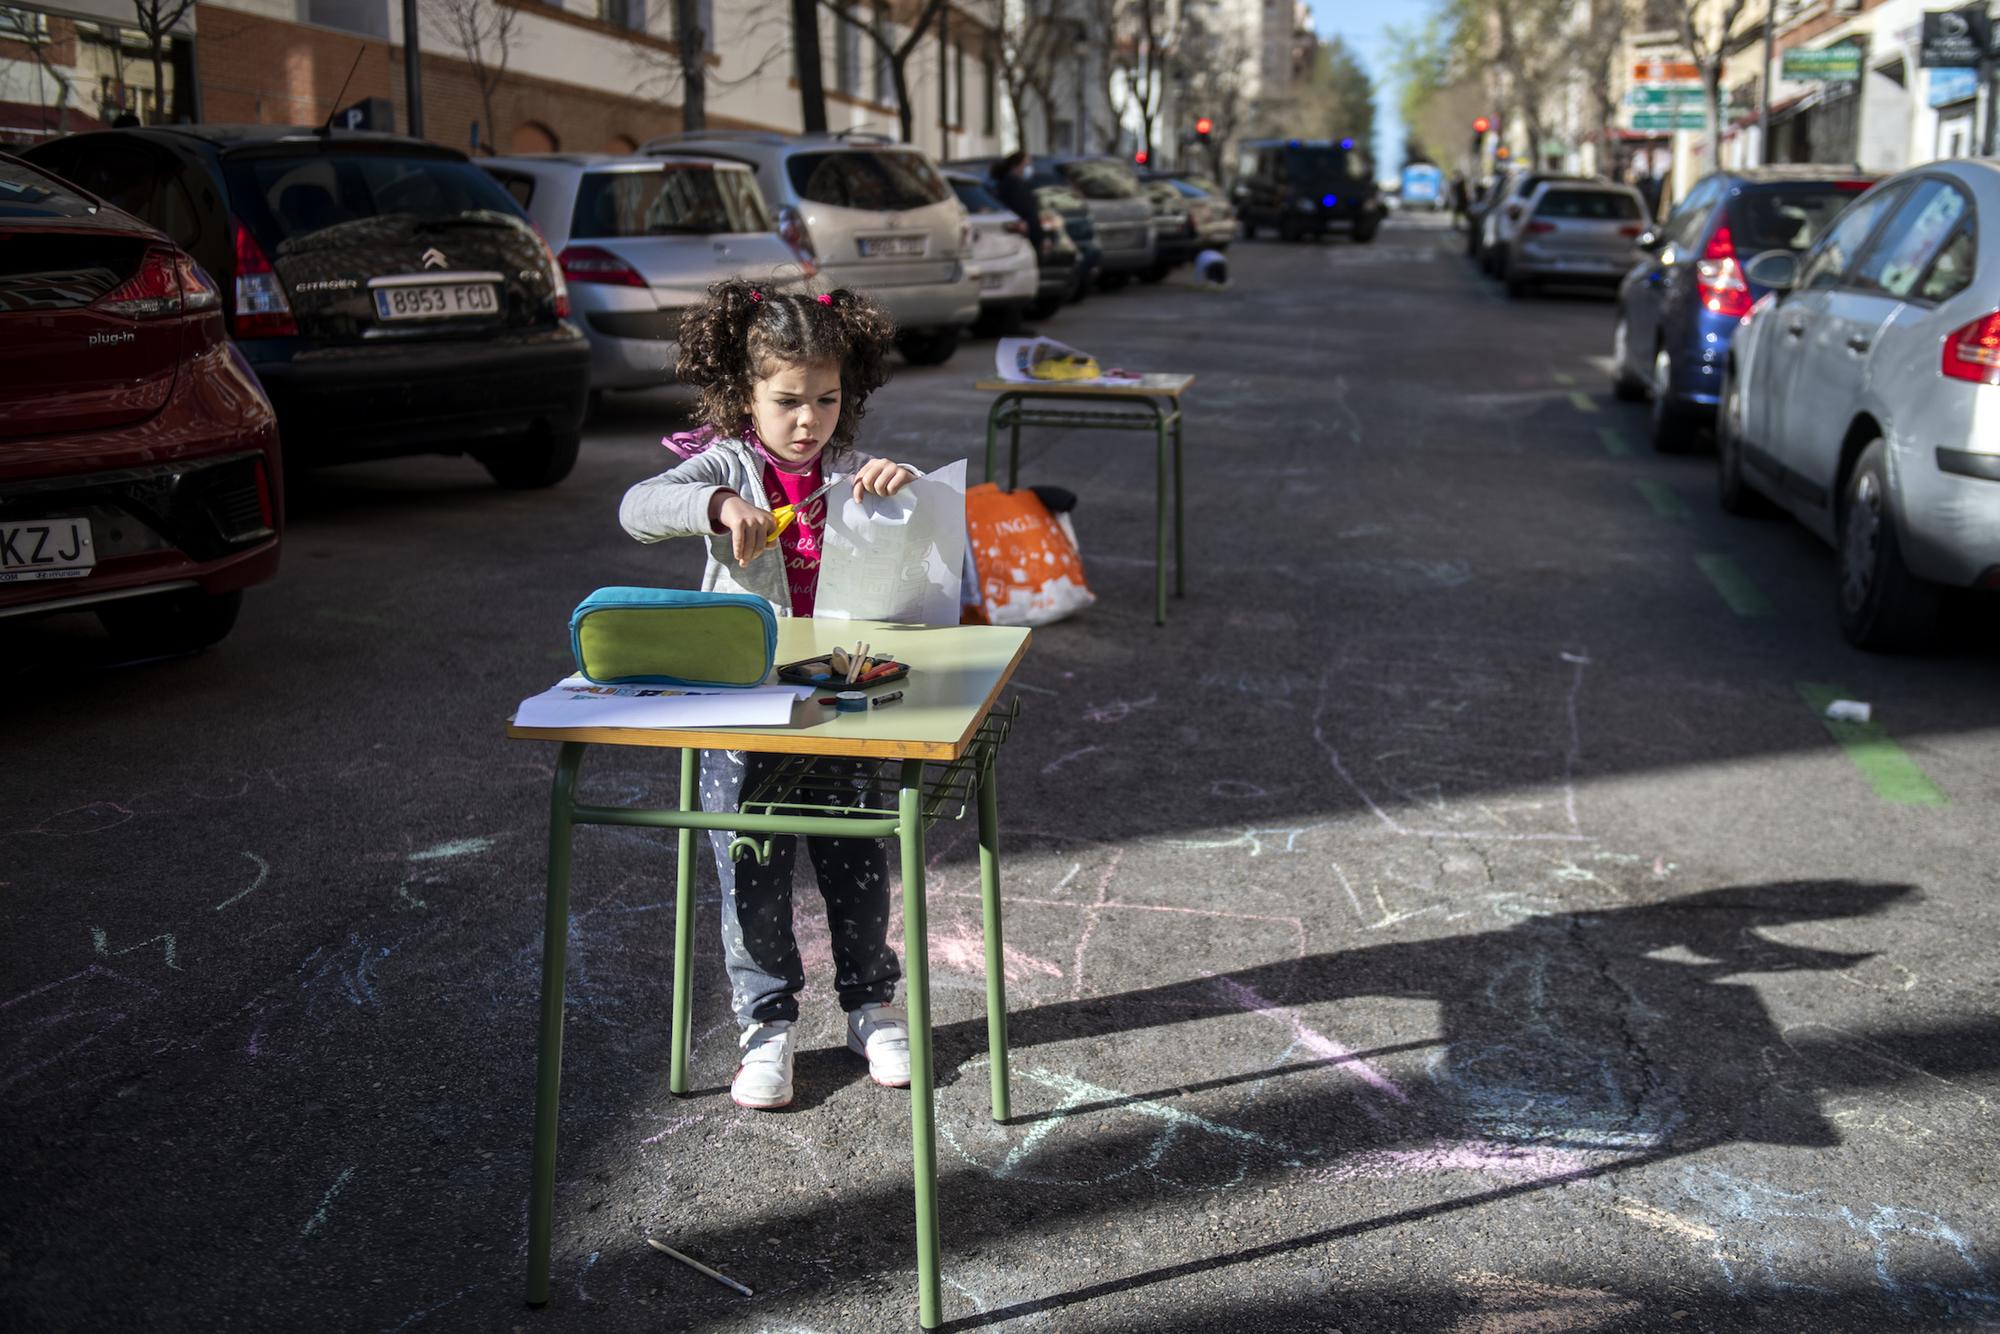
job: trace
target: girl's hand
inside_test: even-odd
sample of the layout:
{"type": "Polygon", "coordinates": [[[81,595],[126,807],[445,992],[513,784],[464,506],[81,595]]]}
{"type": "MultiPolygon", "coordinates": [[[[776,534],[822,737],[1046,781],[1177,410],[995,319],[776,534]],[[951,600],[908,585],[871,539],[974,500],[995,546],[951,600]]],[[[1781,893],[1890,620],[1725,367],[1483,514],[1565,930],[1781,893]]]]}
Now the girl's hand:
{"type": "Polygon", "coordinates": [[[719,529],[731,534],[733,554],[739,566],[746,566],[763,553],[776,527],[776,517],[768,511],[751,505],[732,493],[727,495],[719,505],[715,521],[719,529]]]}
{"type": "Polygon", "coordinates": [[[917,477],[914,471],[884,458],[874,458],[861,467],[855,476],[853,486],[853,497],[857,502],[867,493],[883,496],[893,495],[917,477]]]}

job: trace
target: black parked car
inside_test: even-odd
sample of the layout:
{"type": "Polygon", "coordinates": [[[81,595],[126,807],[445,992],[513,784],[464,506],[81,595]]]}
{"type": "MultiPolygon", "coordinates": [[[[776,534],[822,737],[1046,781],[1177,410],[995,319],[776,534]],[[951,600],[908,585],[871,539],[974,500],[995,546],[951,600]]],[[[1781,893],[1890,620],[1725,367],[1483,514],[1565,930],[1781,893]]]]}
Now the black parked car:
{"type": "Polygon", "coordinates": [[[231,334],[275,405],[287,468],[420,453],[471,453],[505,487],[536,487],[561,481],[575,463],[588,390],[589,346],[568,319],[568,294],[547,247],[505,189],[458,152],[404,136],[268,126],[164,126],[77,134],[30,148],[22,156],[160,228],[194,257],[221,287],[231,334]]]}
{"type": "Polygon", "coordinates": [[[1259,228],[1270,228],[1286,241],[1322,237],[1332,230],[1346,230],[1355,242],[1372,242],[1387,212],[1371,168],[1353,140],[1270,140],[1249,141],[1240,146],[1239,171],[1234,196],[1245,239],[1252,239],[1259,228]]]}

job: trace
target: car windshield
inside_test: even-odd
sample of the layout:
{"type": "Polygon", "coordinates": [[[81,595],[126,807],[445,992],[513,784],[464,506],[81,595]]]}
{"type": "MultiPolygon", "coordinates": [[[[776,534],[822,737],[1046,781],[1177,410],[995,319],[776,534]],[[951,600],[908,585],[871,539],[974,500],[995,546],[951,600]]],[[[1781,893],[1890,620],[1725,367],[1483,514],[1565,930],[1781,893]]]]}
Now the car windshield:
{"type": "Polygon", "coordinates": [[[1068,189],[1058,186],[1037,187],[1036,196],[1042,206],[1060,213],[1077,213],[1087,210],[1087,205],[1083,198],[1068,189]]]}
{"type": "Polygon", "coordinates": [[[234,157],[228,160],[231,204],[269,242],[296,243],[323,231],[392,216],[427,222],[451,220],[507,226],[526,221],[509,193],[487,173],[468,162],[425,157],[318,152],[293,156],[234,157]]]}
{"type": "Polygon", "coordinates": [[[843,208],[888,211],[917,209],[944,201],[952,196],[943,179],[920,154],[908,151],[846,149],[794,154],[786,164],[793,189],[807,202],[843,208]]]}
{"type": "Polygon", "coordinates": [[[1727,218],[1736,252],[1747,257],[1778,248],[1800,253],[1810,247],[1867,183],[1813,183],[1749,186],[1740,189],[1729,202],[1727,218]]]}
{"type": "Polygon", "coordinates": [[[1106,200],[1136,199],[1141,196],[1141,186],[1136,177],[1121,164],[1106,161],[1082,160],[1064,164],[1062,169],[1070,184],[1087,199],[1106,200]]]}
{"type": "Polygon", "coordinates": [[[960,203],[971,213],[1006,212],[1007,208],[980,183],[967,179],[953,178],[949,182],[960,203]]]}
{"type": "Polygon", "coordinates": [[[1289,179],[1297,183],[1342,183],[1365,177],[1366,170],[1358,151],[1331,146],[1302,146],[1286,150],[1286,168],[1289,179]]]}
{"type": "Polygon", "coordinates": [[[0,162],[0,217],[37,220],[84,217],[96,212],[96,203],[65,187],[54,178],[15,163],[0,162]]]}
{"type": "Polygon", "coordinates": [[[1625,193],[1605,190],[1584,190],[1562,189],[1545,193],[1535,210],[1536,217],[1621,222],[1637,220],[1641,215],[1639,202],[1625,193]]]}
{"type": "Polygon", "coordinates": [[[655,235],[767,232],[772,226],[748,172],[702,166],[663,166],[644,169],[588,172],[581,178],[570,231],[575,238],[613,238],[655,235]]]}
{"type": "Polygon", "coordinates": [[[1209,177],[1197,175],[1187,175],[1176,179],[1177,184],[1189,187],[1201,193],[1213,196],[1220,196],[1223,192],[1220,186],[1209,177]]]}

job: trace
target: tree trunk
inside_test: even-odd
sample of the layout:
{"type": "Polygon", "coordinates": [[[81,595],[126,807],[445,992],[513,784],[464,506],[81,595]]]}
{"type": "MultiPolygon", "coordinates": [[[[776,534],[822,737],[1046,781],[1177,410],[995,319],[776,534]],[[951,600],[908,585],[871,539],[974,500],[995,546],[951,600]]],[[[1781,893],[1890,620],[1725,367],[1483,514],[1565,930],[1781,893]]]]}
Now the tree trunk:
{"type": "Polygon", "coordinates": [[[169,121],[163,74],[163,40],[159,35],[149,34],[155,101],[153,124],[163,124],[169,121]]]}
{"type": "Polygon", "coordinates": [[[1701,66],[1708,117],[1707,141],[1704,154],[1707,171],[1720,170],[1720,160],[1722,119],[1722,101],[1720,85],[1720,61],[1701,66]]]}
{"type": "Polygon", "coordinates": [[[906,57],[901,51],[891,55],[891,70],[893,87],[897,98],[897,110],[902,143],[914,142],[914,115],[909,96],[905,66],[906,57]]]}
{"type": "Polygon", "coordinates": [[[820,134],[826,132],[827,124],[816,0],[792,0],[793,34],[797,80],[800,88],[802,125],[805,133],[820,134]]]}
{"type": "Polygon", "coordinates": [[[700,25],[700,13],[697,0],[675,0],[675,35],[682,75],[682,99],[681,118],[683,131],[699,131],[706,128],[705,96],[707,35],[700,25]]]}

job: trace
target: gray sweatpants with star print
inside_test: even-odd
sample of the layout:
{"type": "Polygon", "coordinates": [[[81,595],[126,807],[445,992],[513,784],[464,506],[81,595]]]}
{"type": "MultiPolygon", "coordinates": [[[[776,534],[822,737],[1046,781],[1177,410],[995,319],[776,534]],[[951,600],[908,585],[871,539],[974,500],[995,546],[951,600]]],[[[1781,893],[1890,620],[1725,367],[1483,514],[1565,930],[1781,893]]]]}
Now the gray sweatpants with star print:
{"type": "MultiPolygon", "coordinates": [[[[793,927],[793,890],[797,835],[773,835],[769,865],[760,865],[752,855],[733,862],[727,854],[733,833],[710,831],[721,889],[724,960],[736,1016],[745,1026],[769,1020],[796,1020],[805,978],[793,927]]],[[[851,1012],[863,1004],[892,1001],[900,972],[899,960],[887,942],[890,896],[886,847],[880,839],[813,837],[806,839],[828,918],[838,997],[843,1010],[851,1012]]],[[[702,809],[713,812],[737,809],[741,793],[755,786],[783,756],[704,750],[700,778],[702,809]]],[[[885,805],[876,793],[848,804],[885,805]]]]}

